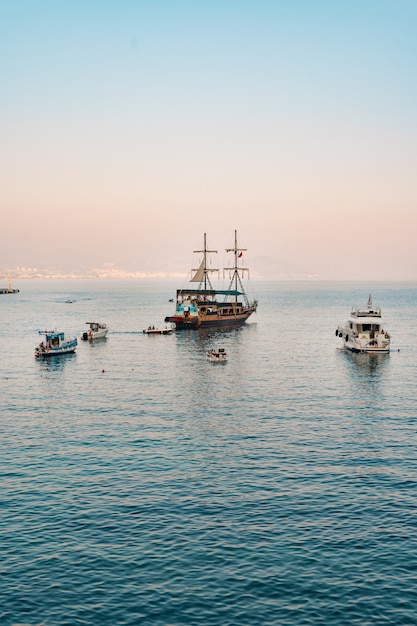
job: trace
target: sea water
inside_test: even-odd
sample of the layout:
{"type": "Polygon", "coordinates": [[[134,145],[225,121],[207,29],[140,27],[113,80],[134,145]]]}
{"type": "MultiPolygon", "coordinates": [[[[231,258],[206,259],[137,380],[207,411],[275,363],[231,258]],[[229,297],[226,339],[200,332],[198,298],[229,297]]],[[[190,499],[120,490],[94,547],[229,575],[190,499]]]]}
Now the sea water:
{"type": "Polygon", "coordinates": [[[167,281],[20,281],[18,294],[0,295],[1,387],[0,449],[0,625],[205,625],[407,625],[417,623],[417,423],[416,400],[417,327],[417,284],[368,284],[305,282],[250,282],[251,291],[259,300],[259,311],[241,328],[222,331],[180,331],[167,336],[147,336],[141,331],[149,325],[160,326],[173,309],[176,285],[167,281]],[[390,355],[353,355],[340,349],[334,329],[346,320],[352,305],[365,304],[371,289],[374,303],[381,306],[392,341],[390,355]],[[40,361],[33,357],[39,330],[56,328],[79,338],[90,320],[109,324],[108,339],[91,343],[80,341],[75,355],[40,361]],[[212,348],[224,347],[230,357],[226,364],[209,364],[205,353],[212,348]]]}

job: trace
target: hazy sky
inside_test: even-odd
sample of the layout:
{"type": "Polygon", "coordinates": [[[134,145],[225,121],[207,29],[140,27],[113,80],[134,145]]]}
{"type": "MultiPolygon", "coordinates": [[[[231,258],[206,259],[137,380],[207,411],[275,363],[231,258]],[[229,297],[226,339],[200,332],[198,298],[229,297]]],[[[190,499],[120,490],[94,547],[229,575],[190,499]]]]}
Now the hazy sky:
{"type": "Polygon", "coordinates": [[[0,2],[0,161],[1,225],[0,268],[21,265],[67,269],[84,269],[110,263],[130,271],[187,271],[206,231],[213,246],[231,245],[235,228],[256,274],[266,277],[287,272],[316,273],[324,278],[417,279],[417,0],[169,0],[37,0],[0,2]]]}

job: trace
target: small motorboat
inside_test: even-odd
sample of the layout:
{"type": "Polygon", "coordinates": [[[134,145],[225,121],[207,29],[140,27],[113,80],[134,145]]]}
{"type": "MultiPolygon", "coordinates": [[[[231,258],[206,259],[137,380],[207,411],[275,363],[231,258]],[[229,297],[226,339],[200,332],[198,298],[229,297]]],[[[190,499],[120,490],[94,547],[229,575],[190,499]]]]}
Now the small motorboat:
{"type": "Polygon", "coordinates": [[[145,334],[152,334],[167,335],[172,333],[174,329],[172,326],[167,326],[163,328],[158,328],[154,326],[148,326],[148,328],[143,330],[144,335],[145,334]]]}
{"type": "Polygon", "coordinates": [[[337,327],[335,335],[343,340],[343,346],[345,349],[355,353],[380,353],[385,354],[390,352],[390,336],[383,326],[381,309],[372,304],[372,298],[370,293],[366,306],[359,306],[353,308],[346,323],[337,327]]]}
{"type": "Polygon", "coordinates": [[[64,332],[50,331],[47,330],[43,331],[39,331],[39,334],[44,336],[44,340],[35,348],[35,358],[43,358],[64,355],[74,353],[78,343],[76,338],[74,337],[65,338],[64,332]]]}
{"type": "Polygon", "coordinates": [[[89,330],[82,333],[81,339],[91,341],[99,339],[105,338],[108,332],[108,329],[106,324],[95,322],[86,322],[89,326],[89,330]]]}
{"type": "Polygon", "coordinates": [[[213,350],[208,351],[206,356],[207,360],[213,363],[225,363],[228,359],[227,353],[224,349],[224,348],[220,348],[217,350],[211,349],[213,350]]]}

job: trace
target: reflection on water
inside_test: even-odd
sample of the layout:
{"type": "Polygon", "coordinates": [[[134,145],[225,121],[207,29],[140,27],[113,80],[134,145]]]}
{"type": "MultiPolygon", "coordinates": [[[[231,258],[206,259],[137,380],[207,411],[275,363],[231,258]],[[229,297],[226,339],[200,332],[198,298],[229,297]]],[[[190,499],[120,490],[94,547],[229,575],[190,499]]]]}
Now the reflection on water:
{"type": "MultiPolygon", "coordinates": [[[[177,331],[174,336],[177,367],[175,372],[177,389],[181,389],[184,405],[184,410],[188,412],[190,406],[193,406],[193,415],[198,419],[203,416],[206,420],[209,415],[214,413],[216,421],[222,414],[221,423],[227,413],[230,420],[236,401],[240,402],[245,393],[245,378],[244,374],[247,370],[249,361],[255,358],[256,352],[255,340],[257,335],[256,325],[250,324],[238,327],[219,328],[177,331]],[[213,367],[206,357],[208,350],[218,348],[224,348],[228,355],[228,361],[221,368],[213,367]]],[[[180,410],[177,402],[176,411],[180,410]]],[[[246,388],[250,386],[246,380],[246,388]]]]}
{"type": "Polygon", "coordinates": [[[96,339],[92,340],[86,340],[88,341],[82,340],[81,342],[81,346],[85,345],[89,349],[103,349],[106,345],[108,338],[106,337],[96,339]]]}
{"type": "Polygon", "coordinates": [[[368,353],[356,354],[352,353],[349,354],[358,367],[365,369],[368,374],[374,375],[381,372],[386,364],[389,354],[376,354],[368,353]]]}
{"type": "Polygon", "coordinates": [[[233,326],[217,328],[211,328],[195,330],[184,330],[176,332],[177,342],[177,346],[181,349],[186,348],[186,350],[191,349],[200,353],[204,353],[209,349],[219,347],[226,347],[232,340],[235,345],[239,343],[244,333],[248,332],[252,325],[244,326],[233,326]]]}
{"type": "Polygon", "coordinates": [[[40,369],[41,373],[48,372],[56,372],[63,371],[64,367],[69,363],[76,357],[76,353],[72,353],[65,355],[59,355],[41,359],[36,359],[40,369]]]}
{"type": "Polygon", "coordinates": [[[379,385],[382,380],[384,373],[390,365],[389,354],[354,353],[342,349],[340,353],[347,372],[354,383],[359,383],[363,386],[372,387],[379,385]]]}

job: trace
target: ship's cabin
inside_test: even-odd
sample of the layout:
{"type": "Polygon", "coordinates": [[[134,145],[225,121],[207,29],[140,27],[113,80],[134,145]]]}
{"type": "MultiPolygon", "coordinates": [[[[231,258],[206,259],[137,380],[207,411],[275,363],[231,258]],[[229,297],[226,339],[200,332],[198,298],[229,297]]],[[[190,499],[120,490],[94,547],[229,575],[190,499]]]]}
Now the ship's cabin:
{"type": "Polygon", "coordinates": [[[382,325],[379,323],[374,321],[369,323],[351,321],[348,326],[353,330],[359,333],[365,333],[382,332],[382,325]]]}
{"type": "Polygon", "coordinates": [[[106,327],[106,325],[104,324],[100,324],[96,322],[91,322],[90,325],[90,330],[93,332],[97,332],[101,329],[105,329],[106,327]]]}
{"type": "Polygon", "coordinates": [[[64,340],[64,333],[62,332],[60,333],[50,332],[48,333],[44,333],[45,335],[45,343],[47,347],[59,347],[62,343],[64,340]]]}
{"type": "Polygon", "coordinates": [[[234,291],[196,290],[181,291],[183,290],[177,290],[177,313],[189,312],[192,314],[199,312],[205,315],[222,315],[220,316],[235,315],[242,312],[243,303],[236,298],[241,293],[234,291]],[[228,297],[235,297],[237,300],[220,302],[216,299],[218,295],[228,297]]]}
{"type": "Polygon", "coordinates": [[[352,309],[351,314],[352,317],[362,318],[363,317],[381,317],[381,308],[379,307],[365,306],[367,307],[357,307],[352,309]]]}

